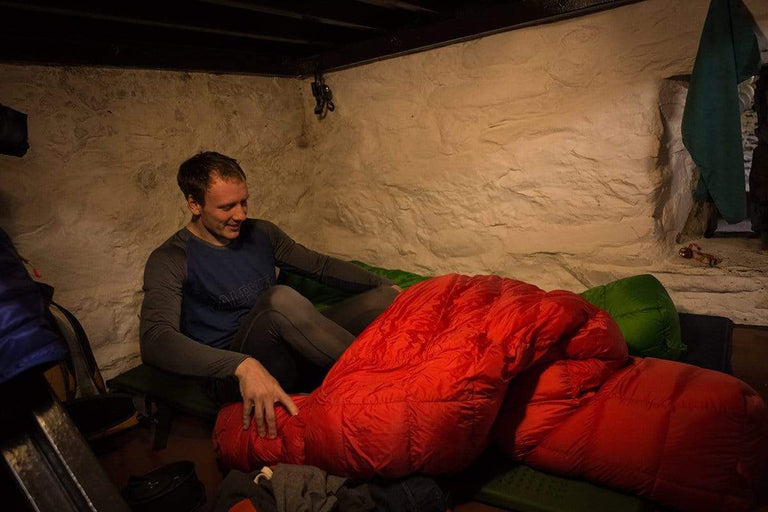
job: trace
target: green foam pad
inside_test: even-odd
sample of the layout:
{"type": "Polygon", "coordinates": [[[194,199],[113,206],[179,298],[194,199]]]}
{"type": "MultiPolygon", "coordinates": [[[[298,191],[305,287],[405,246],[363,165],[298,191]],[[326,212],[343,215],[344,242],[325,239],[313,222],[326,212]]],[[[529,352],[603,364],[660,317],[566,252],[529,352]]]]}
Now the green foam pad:
{"type": "Polygon", "coordinates": [[[429,279],[429,277],[397,269],[389,269],[371,266],[362,262],[356,261],[351,262],[375,274],[381,275],[390,280],[402,288],[406,289],[419,282],[429,279]]]}
{"type": "MultiPolygon", "coordinates": [[[[281,271],[278,277],[277,283],[290,286],[306,297],[321,311],[330,306],[352,295],[314,280],[289,271],[281,271]]],[[[375,274],[385,277],[404,289],[430,277],[424,276],[401,270],[376,267],[357,261],[351,262],[375,274]]]]}
{"type": "Polygon", "coordinates": [[[180,376],[142,364],[107,381],[110,390],[121,391],[131,394],[145,395],[152,399],[159,401],[174,409],[196,416],[208,419],[212,419],[216,417],[219,407],[213,399],[205,391],[205,379],[180,376]]]}
{"type": "Polygon", "coordinates": [[[560,477],[541,472],[524,465],[519,465],[496,476],[483,486],[475,497],[477,501],[490,505],[520,512],[642,512],[645,508],[645,502],[640,498],[597,486],[584,481],[560,477]]]}

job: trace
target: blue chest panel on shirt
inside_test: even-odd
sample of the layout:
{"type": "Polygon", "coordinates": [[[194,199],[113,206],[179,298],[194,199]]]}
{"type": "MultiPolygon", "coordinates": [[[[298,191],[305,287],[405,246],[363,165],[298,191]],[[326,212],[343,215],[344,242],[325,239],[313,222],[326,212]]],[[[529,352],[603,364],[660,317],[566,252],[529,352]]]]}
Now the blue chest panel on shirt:
{"type": "Polygon", "coordinates": [[[239,238],[225,247],[214,247],[190,235],[186,245],[187,278],[184,284],[181,320],[181,330],[189,336],[206,344],[227,349],[231,338],[239,326],[241,320],[255,304],[259,296],[275,283],[275,262],[270,242],[267,236],[247,223],[242,227],[239,238]]]}

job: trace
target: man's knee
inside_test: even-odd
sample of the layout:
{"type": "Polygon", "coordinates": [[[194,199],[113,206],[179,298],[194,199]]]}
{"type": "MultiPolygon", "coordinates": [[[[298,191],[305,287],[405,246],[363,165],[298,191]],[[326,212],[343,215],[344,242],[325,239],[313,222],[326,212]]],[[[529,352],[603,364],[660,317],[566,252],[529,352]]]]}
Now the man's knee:
{"type": "Polygon", "coordinates": [[[265,309],[288,314],[307,307],[313,307],[308,299],[291,287],[284,285],[274,285],[264,292],[260,298],[260,309],[265,309]]]}
{"type": "Polygon", "coordinates": [[[393,288],[392,285],[383,285],[371,290],[366,294],[364,299],[370,308],[383,310],[391,304],[398,294],[398,291],[393,288]]]}

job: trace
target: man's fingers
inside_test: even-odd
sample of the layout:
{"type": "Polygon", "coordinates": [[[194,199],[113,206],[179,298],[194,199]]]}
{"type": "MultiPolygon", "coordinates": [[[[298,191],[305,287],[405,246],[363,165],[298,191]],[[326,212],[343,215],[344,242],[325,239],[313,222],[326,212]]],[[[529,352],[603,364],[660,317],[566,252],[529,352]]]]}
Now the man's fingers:
{"type": "Polygon", "coordinates": [[[258,433],[260,437],[264,437],[266,432],[265,430],[264,413],[264,409],[262,404],[258,404],[255,409],[254,413],[257,426],[258,433]]]}
{"type": "MultiPolygon", "coordinates": [[[[270,438],[276,437],[276,425],[274,407],[274,403],[264,403],[264,412],[266,417],[268,434],[270,438]]],[[[264,435],[260,431],[260,435],[264,435]]]]}
{"type": "Polygon", "coordinates": [[[291,416],[295,416],[298,412],[298,408],[288,394],[283,391],[279,392],[278,401],[282,403],[291,416]]]}
{"type": "Polygon", "coordinates": [[[250,424],[251,412],[253,408],[252,402],[243,402],[243,414],[242,418],[243,422],[243,430],[247,430],[250,424]]]}
{"type": "Polygon", "coordinates": [[[276,425],[275,403],[280,402],[291,416],[298,414],[298,408],[293,401],[290,396],[278,386],[273,391],[272,397],[268,398],[263,395],[258,396],[254,399],[244,399],[243,408],[243,429],[247,429],[251,422],[251,415],[252,415],[260,437],[267,435],[271,438],[276,437],[277,430],[276,425]],[[246,404],[252,404],[249,408],[246,404]]]}

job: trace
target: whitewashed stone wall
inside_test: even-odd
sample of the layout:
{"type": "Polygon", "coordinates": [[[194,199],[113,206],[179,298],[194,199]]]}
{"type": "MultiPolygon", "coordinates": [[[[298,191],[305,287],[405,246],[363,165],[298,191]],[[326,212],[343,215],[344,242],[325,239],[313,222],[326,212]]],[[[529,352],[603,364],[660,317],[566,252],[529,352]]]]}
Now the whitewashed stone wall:
{"type": "MultiPolygon", "coordinates": [[[[504,33],[461,44],[330,74],[325,79],[334,91],[336,111],[320,121],[307,111],[310,143],[316,163],[312,191],[304,204],[318,215],[319,225],[306,230],[306,238],[325,251],[424,273],[496,273],[533,282],[546,289],[563,288],[577,291],[640,272],[652,272],[666,285],[680,310],[728,316],[740,323],[768,325],[768,257],[756,241],[699,241],[703,249],[726,259],[715,269],[678,257],[676,240],[691,207],[692,163],[678,138],[685,92],[667,83],[666,78],[691,72],[709,0],[647,1],[576,19],[504,33]]],[[[745,2],[764,30],[768,33],[768,2],[745,2]]],[[[308,82],[302,90],[307,102],[311,101],[308,82]]]]}
{"type": "MultiPolygon", "coordinates": [[[[79,315],[91,339],[101,369],[108,377],[138,362],[138,319],[143,265],[149,252],[188,220],[175,180],[177,165],[196,151],[212,148],[239,158],[250,178],[251,215],[272,219],[302,243],[335,255],[433,275],[447,272],[496,273],[532,282],[546,289],[563,288],[576,291],[642,272],[652,272],[667,286],[680,310],[729,316],[739,323],[768,325],[768,263],[755,242],[743,242],[748,251],[729,241],[701,241],[703,248],[727,258],[715,270],[677,256],[675,239],[685,219],[693,166],[678,141],[664,135],[664,124],[674,125],[684,95],[663,86],[667,77],[691,72],[708,0],[648,0],[610,11],[548,25],[523,29],[327,75],[338,109],[322,120],[315,119],[309,81],[195,73],[0,65],[0,102],[29,114],[30,151],[23,159],[0,155],[0,224],[55,288],[58,300],[79,315]]],[[[748,0],[747,5],[767,32],[768,6],[763,0],[748,0]]]]}

